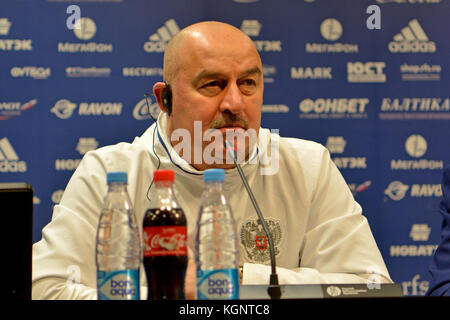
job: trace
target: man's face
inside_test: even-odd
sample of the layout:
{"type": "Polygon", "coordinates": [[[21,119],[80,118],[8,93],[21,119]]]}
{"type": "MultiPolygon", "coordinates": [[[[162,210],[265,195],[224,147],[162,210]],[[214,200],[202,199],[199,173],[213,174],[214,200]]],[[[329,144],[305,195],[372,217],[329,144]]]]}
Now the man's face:
{"type": "MultiPolygon", "coordinates": [[[[193,155],[200,139],[194,140],[194,122],[197,121],[197,133],[200,126],[202,135],[201,146],[203,155],[209,155],[203,151],[212,141],[204,141],[205,132],[213,128],[220,130],[223,137],[232,132],[247,130],[252,131],[257,135],[259,131],[261,118],[261,110],[263,98],[263,85],[262,65],[259,55],[251,42],[244,38],[233,39],[232,37],[226,41],[219,38],[194,36],[192,41],[185,41],[179,70],[171,83],[172,91],[172,112],[169,118],[169,136],[177,129],[185,129],[189,132],[192,139],[191,144],[191,155],[181,154],[185,159],[190,159],[193,166],[198,169],[202,170],[213,167],[229,168],[235,166],[231,164],[206,164],[203,158],[200,164],[193,155]]],[[[238,144],[237,148],[245,148],[245,155],[248,156],[249,148],[247,143],[246,147],[238,144]]],[[[174,147],[180,142],[171,138],[174,147]]],[[[223,153],[219,156],[223,159],[223,153]]]]}

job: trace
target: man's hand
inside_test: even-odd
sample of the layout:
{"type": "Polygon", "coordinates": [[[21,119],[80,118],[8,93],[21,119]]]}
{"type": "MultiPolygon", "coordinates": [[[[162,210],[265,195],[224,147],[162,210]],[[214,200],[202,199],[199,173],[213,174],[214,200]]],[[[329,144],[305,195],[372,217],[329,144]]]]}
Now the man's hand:
{"type": "Polygon", "coordinates": [[[195,300],[196,298],[196,271],[195,262],[192,254],[189,254],[188,265],[186,273],[185,282],[185,289],[186,299],[191,300],[195,300]]]}

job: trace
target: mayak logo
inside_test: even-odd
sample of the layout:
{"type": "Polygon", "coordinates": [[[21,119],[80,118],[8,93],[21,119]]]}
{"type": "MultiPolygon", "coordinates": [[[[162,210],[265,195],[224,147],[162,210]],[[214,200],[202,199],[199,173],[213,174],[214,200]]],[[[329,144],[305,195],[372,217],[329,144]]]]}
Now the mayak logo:
{"type": "Polygon", "coordinates": [[[51,74],[51,70],[50,67],[49,67],[24,66],[26,67],[12,67],[10,71],[11,76],[15,78],[22,78],[27,77],[32,78],[38,80],[45,79],[49,78],[51,74]]]}
{"type": "MultiPolygon", "coordinates": [[[[0,39],[0,51],[29,51],[33,50],[32,45],[32,39],[0,39]]],[[[0,18],[0,36],[8,35],[12,24],[8,18],[0,18]]]]}
{"type": "Polygon", "coordinates": [[[426,197],[429,198],[433,197],[437,198],[442,197],[442,193],[441,184],[413,184],[410,186],[403,183],[399,181],[392,181],[386,189],[385,188],[384,194],[388,196],[391,200],[398,201],[402,200],[407,194],[408,189],[410,191],[409,196],[413,198],[422,198],[426,197]]]}
{"type": "Polygon", "coordinates": [[[156,101],[154,102],[149,97],[148,100],[149,105],[147,105],[147,102],[145,98],[141,100],[135,105],[135,106],[133,110],[133,117],[137,120],[147,120],[153,118],[153,119],[157,119],[159,115],[161,110],[159,106],[156,101]]]}
{"type": "Polygon", "coordinates": [[[440,81],[440,74],[442,69],[441,65],[430,65],[427,63],[420,65],[410,65],[405,63],[400,66],[401,77],[403,81],[440,81]]]}
{"type": "MultiPolygon", "coordinates": [[[[98,145],[98,141],[92,137],[80,137],[77,144],[76,149],[80,155],[84,155],[87,152],[96,149],[98,145]]],[[[66,170],[71,171],[76,169],[81,161],[81,159],[55,159],[55,169],[58,171],[62,171],[66,170]]]]}
{"type": "Polygon", "coordinates": [[[179,32],[180,30],[175,20],[171,19],[165,22],[164,25],[157,29],[157,32],[151,35],[148,41],[144,43],[144,51],[148,53],[155,53],[153,52],[161,53],[164,51],[167,44],[173,36],[179,32]]]}
{"type": "Polygon", "coordinates": [[[332,67],[291,67],[291,78],[293,79],[310,80],[314,80],[318,79],[323,80],[330,80],[333,78],[331,73],[332,69],[332,67]]]}
{"type": "Polygon", "coordinates": [[[0,172],[5,173],[11,172],[12,173],[23,172],[27,172],[27,165],[25,161],[20,161],[18,156],[7,137],[3,137],[5,138],[0,139],[0,172]]]}
{"type": "MultiPolygon", "coordinates": [[[[253,40],[254,43],[258,51],[263,52],[282,52],[282,44],[281,40],[253,40]]],[[[259,36],[262,26],[258,20],[250,20],[244,19],[241,24],[240,30],[246,34],[251,37],[255,37],[259,36]]]]}
{"type": "Polygon", "coordinates": [[[310,99],[308,98],[303,100],[299,104],[300,118],[311,119],[341,119],[345,118],[358,119],[362,119],[367,118],[367,114],[366,107],[370,100],[366,98],[331,98],[323,99],[325,98],[310,99]]]}
{"type": "MultiPolygon", "coordinates": [[[[367,157],[333,157],[332,159],[338,168],[343,169],[363,169],[367,168],[367,157]]],[[[331,136],[327,138],[326,147],[330,153],[336,153],[340,154],[344,153],[347,142],[342,136],[331,136]]],[[[353,189],[357,190],[356,189],[356,184],[353,189]]]]}
{"type": "MultiPolygon", "coordinates": [[[[67,53],[109,53],[113,51],[113,45],[110,43],[84,42],[80,43],[58,42],[58,46],[57,48],[58,52],[67,53]]],[[[83,17],[78,19],[73,30],[75,37],[80,40],[85,41],[91,40],[97,33],[97,26],[91,18],[83,17]]]]}
{"type": "MultiPolygon", "coordinates": [[[[81,102],[78,106],[78,115],[83,116],[118,116],[122,114],[122,110],[123,104],[120,102],[81,102]]],[[[77,108],[77,104],[70,101],[66,99],[62,99],[57,101],[50,111],[55,114],[58,118],[62,119],[66,119],[70,118],[73,114],[75,109],[77,108]]]]}
{"type": "Polygon", "coordinates": [[[411,228],[409,236],[414,241],[427,241],[429,240],[429,236],[431,232],[431,228],[426,224],[413,224],[411,228]]]}
{"type": "Polygon", "coordinates": [[[407,26],[401,29],[400,33],[393,36],[393,41],[389,42],[388,47],[389,51],[393,53],[432,53],[436,52],[436,45],[434,41],[429,41],[428,37],[425,32],[422,28],[417,19],[414,19],[409,22],[407,26]]]}
{"type": "Polygon", "coordinates": [[[407,98],[383,98],[380,109],[379,117],[383,120],[431,120],[435,119],[440,120],[450,120],[450,98],[407,98]]]}
{"type": "Polygon", "coordinates": [[[25,103],[17,102],[0,102],[0,120],[4,120],[8,119],[12,117],[21,115],[22,111],[24,111],[30,109],[36,105],[37,101],[37,99],[33,99],[25,103]]]}
{"type": "MultiPolygon", "coordinates": [[[[359,49],[357,44],[339,43],[306,43],[305,48],[306,53],[358,53],[359,49]]],[[[323,21],[320,26],[320,31],[323,38],[329,41],[334,41],[338,40],[341,36],[343,32],[343,28],[340,22],[336,19],[332,18],[328,18],[323,21]]]]}
{"type": "Polygon", "coordinates": [[[383,73],[383,69],[387,66],[385,62],[347,62],[347,78],[348,82],[353,83],[369,83],[371,82],[382,83],[386,82],[386,74],[383,73]]]}
{"type": "MultiPolygon", "coordinates": [[[[394,170],[442,170],[444,165],[442,160],[429,160],[425,159],[415,160],[417,159],[412,160],[392,159],[391,162],[391,169],[394,170]]],[[[406,152],[410,157],[415,158],[419,158],[425,155],[427,151],[428,145],[427,141],[422,135],[418,134],[412,134],[406,139],[404,147],[406,152]]]]}

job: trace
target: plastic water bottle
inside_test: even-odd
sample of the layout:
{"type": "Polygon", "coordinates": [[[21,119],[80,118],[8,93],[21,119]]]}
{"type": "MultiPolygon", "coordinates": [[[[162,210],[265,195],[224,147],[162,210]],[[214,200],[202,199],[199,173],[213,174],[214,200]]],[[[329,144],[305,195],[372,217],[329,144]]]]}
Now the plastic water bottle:
{"type": "Polygon", "coordinates": [[[239,250],[235,223],[231,208],[226,199],[223,189],[225,174],[223,169],[210,169],[204,171],[204,179],[205,185],[201,200],[201,204],[198,217],[195,243],[196,255],[197,277],[197,299],[201,300],[232,299],[239,299],[239,276],[238,272],[239,254],[239,250]]]}
{"type": "Polygon", "coordinates": [[[107,176],[108,190],[99,220],[96,242],[97,286],[99,300],[140,300],[140,291],[139,270],[142,257],[141,244],[137,220],[134,211],[130,198],[127,191],[127,176],[126,172],[109,172],[107,176]]]}

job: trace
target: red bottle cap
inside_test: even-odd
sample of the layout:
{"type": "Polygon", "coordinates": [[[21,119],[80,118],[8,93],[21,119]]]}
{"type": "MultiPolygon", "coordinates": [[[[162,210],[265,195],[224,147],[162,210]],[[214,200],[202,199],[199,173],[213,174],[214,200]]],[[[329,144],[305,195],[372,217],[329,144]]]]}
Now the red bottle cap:
{"type": "Polygon", "coordinates": [[[174,182],[174,171],[172,170],[166,169],[168,170],[155,170],[154,173],[154,180],[155,182],[162,181],[169,181],[174,182]]]}

